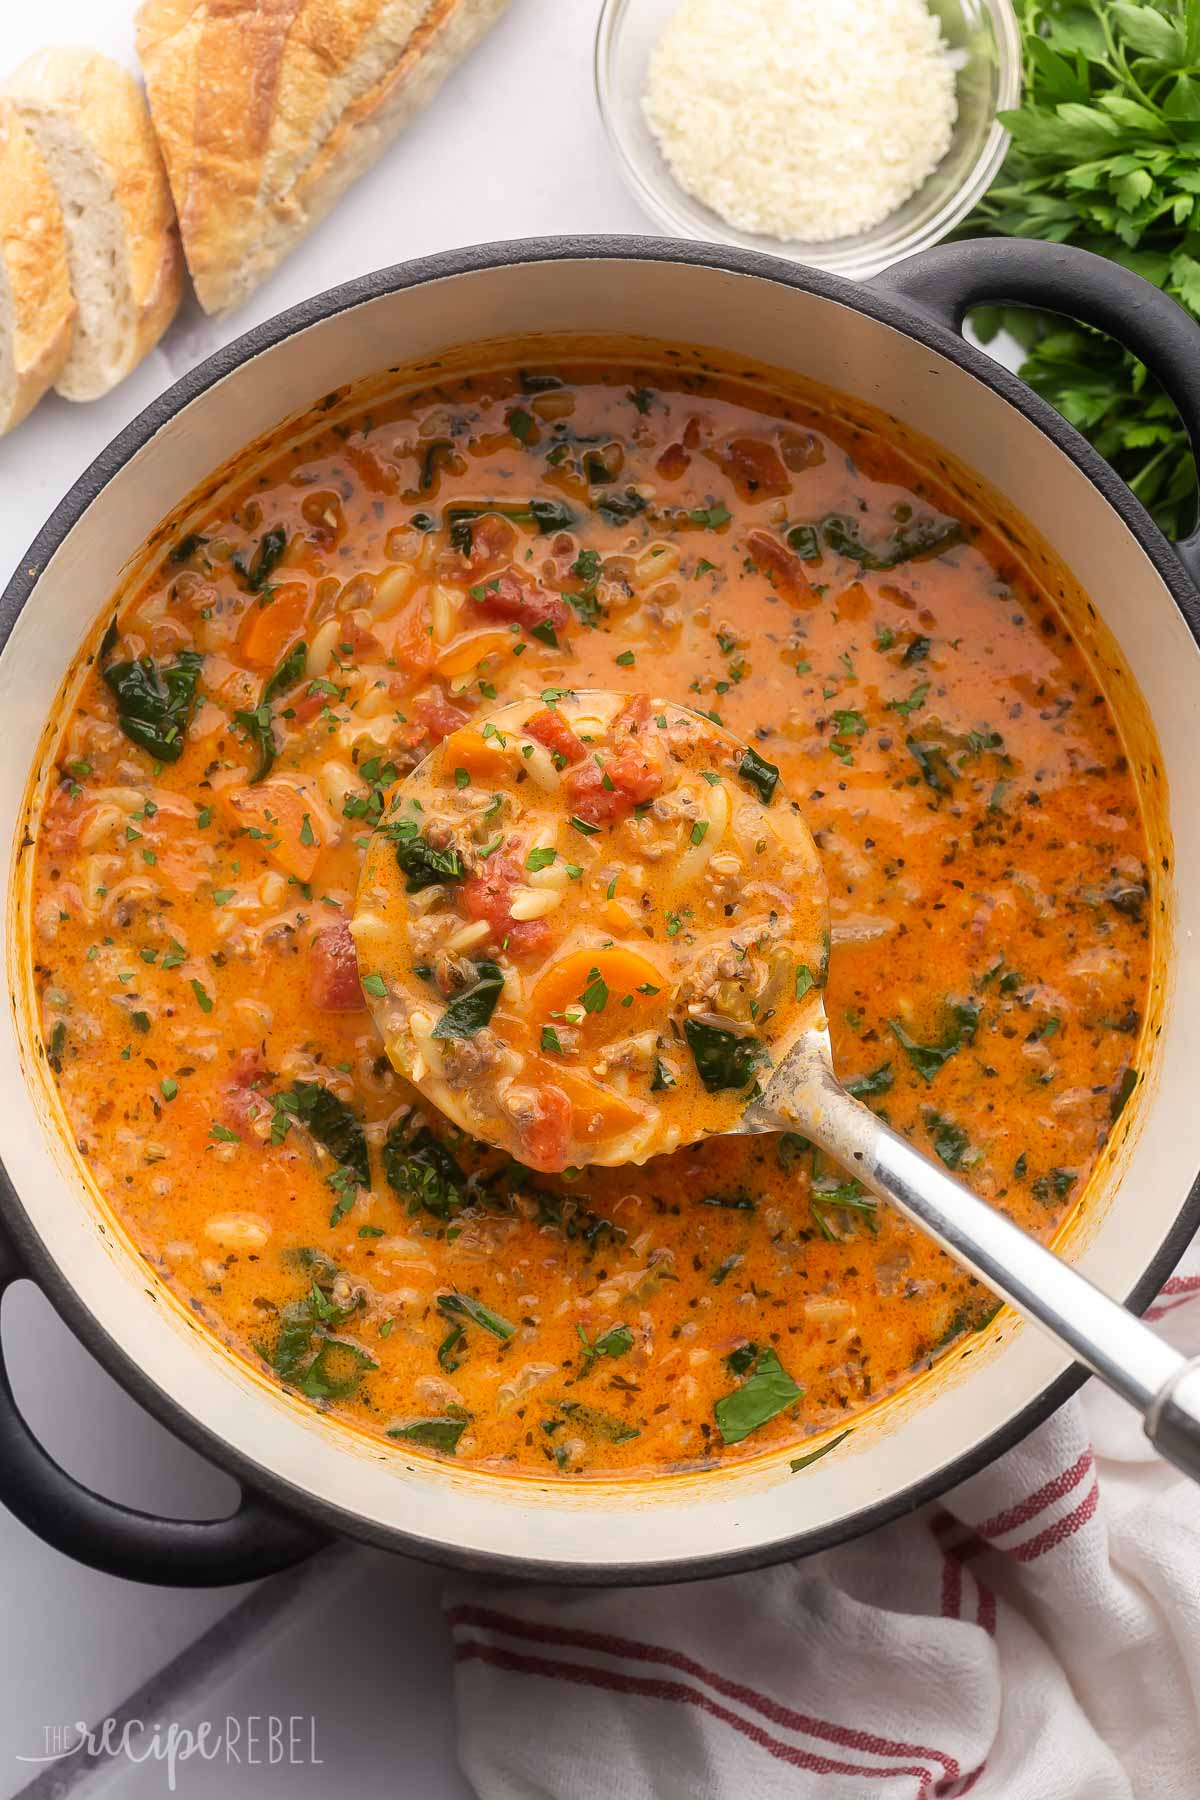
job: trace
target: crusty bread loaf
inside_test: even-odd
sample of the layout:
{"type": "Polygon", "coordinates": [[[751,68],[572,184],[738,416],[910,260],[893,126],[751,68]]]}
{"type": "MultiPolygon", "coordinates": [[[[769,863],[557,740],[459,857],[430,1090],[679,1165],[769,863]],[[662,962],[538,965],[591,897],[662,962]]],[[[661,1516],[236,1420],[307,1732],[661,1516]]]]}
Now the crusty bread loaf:
{"type": "Polygon", "coordinates": [[[70,350],[76,309],[69,282],[64,224],[54,188],[37,148],[10,103],[0,100],[0,434],[8,430],[24,417],[59,376],[70,350]]]}
{"type": "Polygon", "coordinates": [[[71,349],[55,387],[69,400],[92,400],[113,388],[157,342],[177,309],[182,289],[182,259],[162,160],[142,93],[133,77],[110,59],[82,49],[53,49],[31,56],[10,79],[4,89],[35,141],[55,187],[65,221],[70,279],[78,309],[71,349]]]}
{"type": "Polygon", "coordinates": [[[506,7],[508,0],[143,0],[137,23],[137,41],[154,122],[162,144],[190,270],[201,303],[211,314],[237,305],[255,289],[432,96],[447,74],[506,7]]]}

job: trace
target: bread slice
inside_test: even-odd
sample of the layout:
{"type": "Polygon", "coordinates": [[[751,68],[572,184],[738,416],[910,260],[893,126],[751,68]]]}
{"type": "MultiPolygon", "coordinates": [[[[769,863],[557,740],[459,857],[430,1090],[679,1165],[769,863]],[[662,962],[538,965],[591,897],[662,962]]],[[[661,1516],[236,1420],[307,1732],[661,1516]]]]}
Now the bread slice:
{"type": "Polygon", "coordinates": [[[7,82],[4,90],[35,141],[55,187],[65,223],[70,278],[78,310],[72,347],[55,387],[70,400],[97,399],[124,378],[158,340],[177,310],[182,290],[182,259],[165,172],[141,89],[128,72],[104,56],[80,49],[52,49],[30,57],[7,82]]]}
{"type": "Polygon", "coordinates": [[[36,146],[10,104],[0,99],[0,435],[22,420],[58,377],[70,350],[76,309],[69,282],[64,224],[54,189],[36,146]]]}
{"type": "Polygon", "coordinates": [[[259,0],[253,5],[220,0],[144,0],[137,18],[137,46],[177,208],[187,260],[201,304],[212,314],[243,302],[434,94],[446,76],[503,11],[509,0],[259,0]]]}

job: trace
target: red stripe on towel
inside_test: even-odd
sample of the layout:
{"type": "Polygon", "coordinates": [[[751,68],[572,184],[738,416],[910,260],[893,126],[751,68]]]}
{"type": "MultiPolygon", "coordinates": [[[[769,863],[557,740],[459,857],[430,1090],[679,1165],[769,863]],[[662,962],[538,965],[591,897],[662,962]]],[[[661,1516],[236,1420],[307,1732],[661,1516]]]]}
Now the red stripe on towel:
{"type": "Polygon", "coordinates": [[[447,1610],[450,1627],[462,1625],[494,1630],[535,1643],[589,1651],[627,1660],[657,1663],[701,1681],[724,1696],[760,1713],[774,1724],[848,1749],[883,1756],[925,1758],[941,1763],[947,1779],[957,1779],[962,1772],[956,1758],[930,1747],[883,1737],[801,1713],[757,1691],[723,1677],[680,1651],[612,1634],[554,1626],[466,1603],[447,1610]]]}
{"type": "Polygon", "coordinates": [[[1098,1481],[1094,1481],[1085,1499],[1071,1512],[1031,1539],[1015,1547],[1009,1552],[1016,1560],[1024,1563],[1035,1560],[1070,1538],[1092,1518],[1098,1506],[1099,1496],[1098,1481]]]}
{"type": "Polygon", "coordinates": [[[919,1800],[930,1800],[935,1777],[930,1769],[914,1764],[899,1764],[889,1768],[839,1762],[782,1741],[685,1682],[656,1678],[638,1677],[621,1672],[533,1656],[472,1640],[455,1645],[456,1662],[481,1661],[510,1673],[533,1675],[603,1690],[693,1706],[735,1730],[779,1760],[809,1772],[884,1780],[900,1776],[916,1778],[920,1783],[919,1800]]]}
{"type": "Polygon", "coordinates": [[[1002,1511],[975,1527],[979,1535],[986,1538],[995,1538],[1011,1531],[1028,1522],[1056,1501],[1062,1498],[1082,1481],[1094,1464],[1094,1454],[1090,1444],[1074,1464],[1039,1488],[1025,1499],[1002,1511]]]}

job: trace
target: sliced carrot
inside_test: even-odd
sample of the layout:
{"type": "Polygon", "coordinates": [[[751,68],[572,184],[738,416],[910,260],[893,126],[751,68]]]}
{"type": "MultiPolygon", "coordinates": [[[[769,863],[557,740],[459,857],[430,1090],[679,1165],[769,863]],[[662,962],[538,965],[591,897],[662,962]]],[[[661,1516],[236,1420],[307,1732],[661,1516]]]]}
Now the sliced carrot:
{"type": "Polygon", "coordinates": [[[620,900],[605,900],[599,912],[603,923],[608,930],[619,933],[630,931],[636,922],[634,917],[620,900]]]}
{"type": "Polygon", "coordinates": [[[535,1023],[555,1023],[569,1007],[583,1002],[583,995],[591,993],[596,1005],[586,1013],[580,1027],[589,1043],[595,1044],[645,1028],[659,1006],[664,979],[656,965],[636,952],[620,946],[572,952],[550,966],[533,989],[531,1012],[535,1023]]]}
{"type": "Polygon", "coordinates": [[[279,663],[290,646],[301,635],[306,620],[309,601],[309,589],[305,583],[287,582],[275,588],[271,599],[264,605],[261,596],[251,600],[239,629],[238,646],[247,661],[262,670],[272,669],[279,663]]]}
{"type": "Polygon", "coordinates": [[[648,1107],[629,1100],[612,1089],[575,1072],[544,1066],[546,1082],[556,1085],[565,1092],[572,1105],[574,1135],[577,1139],[590,1142],[630,1130],[648,1116],[648,1107]]]}
{"type": "Polygon", "coordinates": [[[499,777],[508,767],[506,756],[494,741],[484,739],[480,732],[468,726],[453,732],[443,740],[442,750],[446,768],[464,768],[472,778],[484,781],[499,777]]]}
{"type": "Polygon", "coordinates": [[[314,787],[301,779],[273,776],[255,785],[225,787],[219,794],[219,804],[234,824],[245,829],[256,829],[263,834],[258,841],[282,869],[304,883],[311,879],[330,833],[326,811],[314,787]]]}

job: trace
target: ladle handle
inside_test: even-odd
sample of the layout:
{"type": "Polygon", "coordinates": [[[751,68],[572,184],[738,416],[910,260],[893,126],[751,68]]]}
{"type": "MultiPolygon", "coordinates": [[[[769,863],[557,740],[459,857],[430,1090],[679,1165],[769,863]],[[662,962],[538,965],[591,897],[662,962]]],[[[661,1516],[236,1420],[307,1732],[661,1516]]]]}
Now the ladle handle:
{"type": "Polygon", "coordinates": [[[1006,1301],[1045,1330],[1142,1414],[1148,1436],[1162,1455],[1195,1480],[1200,1480],[1200,1358],[1191,1362],[1160,1339],[1148,1326],[1008,1218],[931,1162],[851,1096],[828,1074],[798,1127],[876,1195],[891,1202],[1006,1301]]]}

